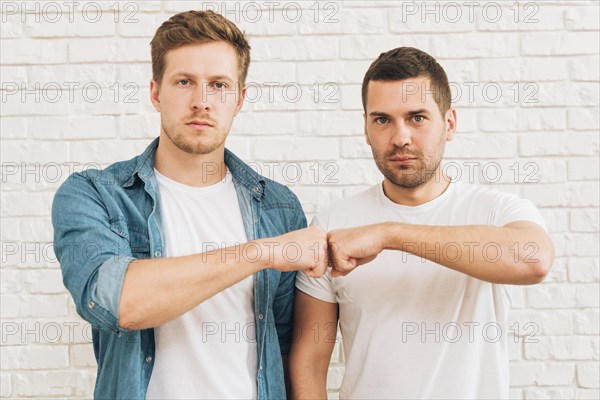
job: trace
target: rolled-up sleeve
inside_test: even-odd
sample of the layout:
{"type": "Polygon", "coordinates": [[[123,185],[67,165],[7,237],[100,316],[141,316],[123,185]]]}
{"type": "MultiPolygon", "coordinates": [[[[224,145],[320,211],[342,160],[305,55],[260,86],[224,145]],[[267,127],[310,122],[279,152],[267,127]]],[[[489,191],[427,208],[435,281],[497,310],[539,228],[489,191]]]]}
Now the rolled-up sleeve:
{"type": "Polygon", "coordinates": [[[52,207],[52,222],[54,230],[54,249],[61,268],[64,284],[72,296],[79,315],[97,329],[119,332],[118,317],[119,304],[124,278],[129,264],[135,259],[132,255],[126,233],[110,228],[114,222],[109,215],[100,195],[92,182],[83,175],[77,173],[70,176],[60,187],[55,195],[52,207]]]}

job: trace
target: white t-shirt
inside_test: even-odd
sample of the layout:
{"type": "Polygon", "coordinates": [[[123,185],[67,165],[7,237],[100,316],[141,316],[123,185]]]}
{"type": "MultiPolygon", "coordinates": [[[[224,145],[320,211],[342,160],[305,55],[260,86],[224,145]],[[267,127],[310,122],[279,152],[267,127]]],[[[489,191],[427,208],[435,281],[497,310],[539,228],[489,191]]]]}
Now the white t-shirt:
{"type": "MultiPolygon", "coordinates": [[[[253,277],[251,276],[208,299],[179,317],[154,329],[156,346],[155,361],[146,396],[149,399],[238,399],[257,398],[257,375],[258,361],[253,303],[253,277]]],[[[230,173],[219,183],[206,187],[191,187],[181,184],[162,175],[155,170],[161,199],[161,217],[167,257],[181,256],[204,252],[212,249],[226,247],[247,241],[236,193],[230,173]]]]}
{"type": "MultiPolygon", "coordinates": [[[[359,267],[346,276],[332,278],[329,269],[321,279],[309,278],[302,272],[297,275],[296,288],[318,299],[339,304],[339,314],[346,368],[340,391],[341,399],[458,398],[507,398],[509,393],[509,377],[506,322],[509,305],[504,286],[479,280],[408,253],[385,250],[372,262],[359,267]]],[[[414,207],[398,205],[386,197],[380,184],[334,205],[319,214],[314,221],[325,231],[391,221],[411,224],[449,226],[481,224],[499,226],[518,220],[532,221],[544,227],[543,218],[531,202],[513,195],[459,182],[450,184],[444,193],[430,202],[414,207]]],[[[474,251],[483,251],[483,243],[471,245],[474,251]]],[[[487,247],[488,257],[495,257],[494,249],[487,247]]]]}

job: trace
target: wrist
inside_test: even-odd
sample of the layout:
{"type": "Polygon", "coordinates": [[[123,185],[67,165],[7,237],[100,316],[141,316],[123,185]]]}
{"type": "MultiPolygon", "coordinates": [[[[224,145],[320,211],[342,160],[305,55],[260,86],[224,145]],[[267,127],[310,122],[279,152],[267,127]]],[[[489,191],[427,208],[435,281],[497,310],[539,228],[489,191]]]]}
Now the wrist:
{"type": "Polygon", "coordinates": [[[395,250],[399,249],[400,245],[400,241],[401,235],[400,231],[402,224],[394,222],[386,222],[382,224],[382,229],[380,229],[380,241],[382,245],[382,250],[395,250]]]}

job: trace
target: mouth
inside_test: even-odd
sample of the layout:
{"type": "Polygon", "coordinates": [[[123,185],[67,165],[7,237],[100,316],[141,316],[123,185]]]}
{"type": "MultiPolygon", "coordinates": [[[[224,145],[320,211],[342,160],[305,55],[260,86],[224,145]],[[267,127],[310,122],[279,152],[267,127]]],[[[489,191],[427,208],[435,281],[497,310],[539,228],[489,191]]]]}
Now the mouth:
{"type": "Polygon", "coordinates": [[[213,124],[205,120],[193,120],[185,124],[194,128],[201,129],[215,126],[213,124]]]}
{"type": "Polygon", "coordinates": [[[409,164],[417,161],[417,158],[415,157],[401,156],[397,156],[390,158],[390,162],[391,161],[398,164],[409,164]]]}

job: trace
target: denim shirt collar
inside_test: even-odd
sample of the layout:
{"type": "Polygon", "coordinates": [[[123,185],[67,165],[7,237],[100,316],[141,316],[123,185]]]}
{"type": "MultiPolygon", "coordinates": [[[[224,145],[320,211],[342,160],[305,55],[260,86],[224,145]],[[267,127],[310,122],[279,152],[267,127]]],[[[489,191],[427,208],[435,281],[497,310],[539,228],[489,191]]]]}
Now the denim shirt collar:
{"type": "MultiPolygon", "coordinates": [[[[241,160],[231,151],[225,148],[224,153],[224,160],[226,165],[231,172],[234,182],[243,186],[259,201],[260,201],[264,194],[265,182],[264,178],[241,160]]],[[[121,178],[124,182],[123,187],[129,187],[134,184],[136,175],[144,182],[155,180],[154,167],[155,154],[160,139],[157,136],[131,166],[130,168],[126,168],[121,178]]]]}

